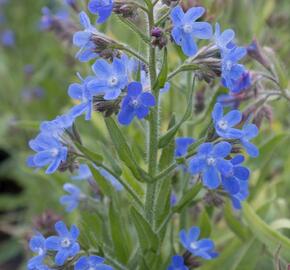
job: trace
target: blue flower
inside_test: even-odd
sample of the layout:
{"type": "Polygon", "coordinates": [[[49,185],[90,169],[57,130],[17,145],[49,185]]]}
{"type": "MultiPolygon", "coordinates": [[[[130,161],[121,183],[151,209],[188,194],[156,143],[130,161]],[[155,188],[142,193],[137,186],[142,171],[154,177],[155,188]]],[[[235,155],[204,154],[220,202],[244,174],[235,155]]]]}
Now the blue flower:
{"type": "Polygon", "coordinates": [[[184,260],[182,256],[176,255],[172,257],[172,261],[171,264],[167,269],[168,270],[188,270],[188,267],[184,265],[184,260]]]}
{"type": "Polygon", "coordinates": [[[1,42],[3,46],[8,47],[13,47],[15,44],[15,35],[13,31],[8,29],[6,30],[4,30],[2,34],[1,32],[1,42]]]}
{"type": "Polygon", "coordinates": [[[220,137],[228,139],[238,139],[242,137],[243,136],[243,132],[237,129],[233,128],[233,127],[241,122],[242,118],[242,114],[241,112],[237,110],[233,110],[228,113],[224,116],[223,113],[223,108],[221,104],[220,103],[216,103],[213,110],[212,115],[213,120],[216,132],[220,137]]]}
{"type": "Polygon", "coordinates": [[[239,60],[243,58],[246,54],[246,52],[247,52],[245,48],[237,47],[236,46],[231,49],[223,52],[222,55],[222,84],[226,87],[231,90],[235,88],[237,81],[241,78],[245,71],[246,71],[244,66],[238,63],[239,60]]]}
{"type": "Polygon", "coordinates": [[[28,261],[27,266],[29,270],[33,270],[37,268],[38,267],[43,265],[43,261],[46,255],[45,239],[44,236],[39,233],[36,234],[36,235],[32,237],[29,243],[29,246],[30,250],[37,254],[37,255],[28,261]]]}
{"type": "Polygon", "coordinates": [[[249,72],[248,71],[244,71],[240,77],[235,81],[233,87],[230,89],[232,94],[233,93],[236,94],[241,92],[247,89],[251,86],[251,77],[249,72]]]}
{"type": "Polygon", "coordinates": [[[105,259],[101,257],[97,256],[91,256],[85,257],[87,256],[82,256],[76,263],[74,269],[75,270],[113,270],[113,268],[112,267],[105,264],[104,263],[105,259]]]}
{"type": "Polygon", "coordinates": [[[105,22],[109,17],[111,14],[113,10],[114,5],[114,1],[112,0],[91,0],[88,5],[88,7],[89,11],[93,14],[97,14],[99,16],[97,22],[98,23],[100,24],[105,22]]]}
{"type": "Polygon", "coordinates": [[[29,145],[31,149],[38,153],[33,156],[28,157],[27,163],[29,167],[43,167],[48,165],[46,172],[48,175],[56,171],[62,162],[66,160],[67,156],[67,147],[66,147],[56,139],[50,136],[44,134],[40,134],[34,139],[29,141],[29,145]]]}
{"type": "Polygon", "coordinates": [[[188,137],[178,137],[180,138],[176,138],[175,141],[176,146],[175,149],[175,157],[180,157],[184,156],[187,152],[190,145],[196,141],[192,138],[188,137]]]}
{"type": "Polygon", "coordinates": [[[151,93],[147,92],[142,92],[142,84],[138,82],[133,82],[128,85],[128,91],[127,95],[123,100],[120,113],[119,112],[118,118],[119,122],[124,125],[129,125],[135,116],[136,116],[140,119],[142,119],[146,117],[149,113],[149,107],[155,106],[155,99],[153,95],[151,93]]]}
{"type": "Polygon", "coordinates": [[[232,42],[235,37],[235,32],[231,29],[227,29],[223,32],[221,33],[220,27],[219,23],[216,23],[215,27],[215,31],[214,38],[215,43],[220,50],[224,51],[229,49],[228,47],[231,42],[232,42]]]}
{"type": "Polygon", "coordinates": [[[110,64],[106,61],[102,59],[98,59],[92,67],[93,70],[96,75],[95,79],[88,83],[88,87],[92,94],[104,94],[104,100],[115,100],[120,94],[122,90],[127,86],[128,80],[127,68],[126,66],[128,59],[125,55],[120,58],[114,58],[112,64],[110,64]]]}
{"type": "Polygon", "coordinates": [[[69,193],[69,195],[65,195],[60,198],[60,203],[65,206],[66,206],[66,210],[67,212],[71,212],[78,207],[79,203],[84,197],[84,196],[81,191],[78,187],[72,184],[68,183],[66,183],[65,185],[64,183],[63,189],[69,193]]]}
{"type": "Polygon", "coordinates": [[[200,229],[197,227],[192,227],[187,234],[185,230],[181,230],[179,236],[180,234],[180,240],[183,246],[194,256],[201,257],[207,260],[213,259],[214,258],[218,256],[218,253],[214,251],[215,246],[213,241],[209,239],[204,239],[198,240],[200,233],[200,229]]]}
{"type": "Polygon", "coordinates": [[[229,174],[232,170],[232,165],[230,161],[223,159],[230,154],[232,147],[230,143],[226,142],[220,142],[216,144],[210,143],[203,143],[198,149],[197,153],[189,162],[189,172],[193,175],[201,173],[204,185],[210,189],[215,189],[219,186],[220,182],[220,174],[225,175],[229,174]]]}
{"type": "Polygon", "coordinates": [[[240,138],[241,143],[246,150],[247,153],[252,157],[256,157],[259,155],[259,151],[257,147],[249,141],[254,138],[258,135],[258,131],[259,131],[256,125],[247,123],[247,124],[244,125],[242,130],[243,134],[242,138],[240,138]]]}
{"type": "Polygon", "coordinates": [[[79,76],[80,80],[82,80],[82,84],[76,83],[74,83],[70,85],[68,91],[68,95],[72,98],[81,101],[81,103],[80,104],[75,106],[71,109],[70,113],[74,118],[79,116],[84,113],[85,113],[85,120],[90,120],[93,106],[93,97],[90,91],[87,86],[88,84],[93,78],[92,76],[87,77],[84,81],[80,75],[79,76]]]}
{"type": "Polygon", "coordinates": [[[244,157],[241,155],[236,155],[230,162],[232,163],[233,167],[232,171],[228,174],[226,174],[222,175],[222,183],[225,190],[231,195],[235,195],[239,193],[241,189],[241,182],[246,181],[248,181],[250,174],[250,173],[249,169],[245,167],[240,165],[244,160],[244,157]]]}
{"type": "Polygon", "coordinates": [[[55,228],[59,236],[51,236],[47,238],[46,242],[46,246],[48,250],[58,251],[57,252],[55,258],[55,264],[58,266],[62,266],[68,258],[73,257],[80,251],[80,247],[78,243],[77,244],[77,239],[79,235],[79,231],[77,227],[74,225],[72,225],[70,231],[67,228],[64,222],[60,221],[55,224],[55,228]]]}
{"type": "Polygon", "coordinates": [[[80,164],[78,169],[77,174],[71,177],[72,180],[86,180],[92,177],[92,174],[88,166],[89,165],[84,164],[80,164]]]}
{"type": "Polygon", "coordinates": [[[84,62],[88,61],[97,57],[98,55],[95,51],[94,53],[95,46],[94,42],[92,40],[92,35],[98,33],[98,31],[92,26],[89,18],[85,12],[81,12],[79,15],[81,25],[85,28],[83,29],[85,30],[76,32],[73,37],[73,43],[75,46],[80,48],[80,49],[76,56],[77,57],[79,61],[84,62]]]}
{"type": "Polygon", "coordinates": [[[70,131],[74,121],[74,116],[70,113],[62,115],[61,115],[50,121],[43,121],[40,126],[40,130],[41,134],[52,137],[56,139],[61,140],[63,135],[66,130],[70,131]]]}
{"type": "Polygon", "coordinates": [[[189,9],[185,14],[180,6],[177,6],[171,10],[171,19],[173,23],[173,28],[171,33],[173,38],[176,43],[181,46],[183,51],[185,55],[189,56],[193,56],[197,52],[198,48],[196,43],[194,39],[196,38],[203,39],[210,39],[212,36],[212,28],[210,24],[206,22],[197,22],[195,21],[204,14],[205,10],[203,7],[193,7],[189,9]]]}
{"type": "Polygon", "coordinates": [[[246,200],[249,194],[249,186],[248,181],[241,181],[240,184],[240,191],[236,194],[230,196],[232,203],[233,208],[237,210],[240,210],[242,207],[242,201],[246,200]]]}

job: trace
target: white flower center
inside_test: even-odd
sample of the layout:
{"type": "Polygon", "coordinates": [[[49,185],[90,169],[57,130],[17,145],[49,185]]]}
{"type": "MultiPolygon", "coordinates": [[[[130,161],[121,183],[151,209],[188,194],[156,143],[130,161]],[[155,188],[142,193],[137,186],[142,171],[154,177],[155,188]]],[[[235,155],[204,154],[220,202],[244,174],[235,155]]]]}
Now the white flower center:
{"type": "Polygon", "coordinates": [[[210,156],[207,160],[207,164],[210,165],[214,165],[216,161],[215,158],[211,157],[210,156]]]}
{"type": "Polygon", "coordinates": [[[52,157],[56,157],[59,153],[59,150],[57,148],[53,148],[52,150],[51,148],[51,155],[52,157]]]}
{"type": "Polygon", "coordinates": [[[192,31],[192,25],[190,24],[185,24],[183,27],[183,31],[186,33],[191,33],[192,31]]]}
{"type": "Polygon", "coordinates": [[[61,242],[61,246],[64,248],[66,248],[70,246],[71,244],[71,243],[70,239],[66,238],[64,238],[61,242]]]}
{"type": "Polygon", "coordinates": [[[190,245],[191,250],[192,249],[196,249],[197,247],[196,242],[191,242],[190,245]]]}
{"type": "Polygon", "coordinates": [[[220,120],[218,123],[218,127],[223,130],[226,130],[228,128],[228,124],[227,121],[223,120],[220,120]]]}
{"type": "Polygon", "coordinates": [[[112,86],[116,86],[118,82],[118,78],[114,76],[112,76],[108,81],[109,85],[112,86]]]}
{"type": "Polygon", "coordinates": [[[227,71],[230,71],[231,70],[233,65],[232,61],[228,60],[225,64],[225,67],[227,71]]]}
{"type": "Polygon", "coordinates": [[[44,249],[42,248],[38,248],[38,253],[41,257],[44,253],[44,249]]]}
{"type": "Polygon", "coordinates": [[[90,270],[94,270],[96,269],[92,266],[91,266],[87,269],[90,270]]]}
{"type": "Polygon", "coordinates": [[[130,103],[130,104],[135,108],[139,107],[140,103],[138,99],[132,99],[130,103]]]}

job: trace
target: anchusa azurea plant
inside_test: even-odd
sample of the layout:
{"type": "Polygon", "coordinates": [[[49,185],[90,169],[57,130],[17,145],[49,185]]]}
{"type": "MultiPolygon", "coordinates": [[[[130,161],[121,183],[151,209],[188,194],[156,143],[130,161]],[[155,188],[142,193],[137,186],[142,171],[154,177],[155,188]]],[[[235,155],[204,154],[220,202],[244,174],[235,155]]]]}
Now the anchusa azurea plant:
{"type": "Polygon", "coordinates": [[[206,21],[207,15],[205,7],[196,6],[185,9],[178,1],[139,1],[89,0],[87,10],[82,11],[78,1],[65,1],[78,14],[79,22],[75,22],[69,17],[52,14],[48,9],[43,9],[42,29],[53,30],[58,26],[58,36],[71,36],[70,42],[75,48],[75,59],[85,68],[77,71],[76,80],[68,86],[68,94],[74,105],[62,115],[41,124],[39,134],[28,143],[35,153],[28,158],[28,165],[34,169],[44,168],[46,174],[69,172],[72,183],[64,184],[64,193],[59,200],[67,212],[73,212],[78,226],[72,225],[69,230],[61,220],[55,224],[57,235],[43,235],[38,231],[30,242],[30,249],[36,254],[28,263],[28,269],[73,269],[77,270],[142,269],[191,269],[200,267],[217,258],[222,250],[209,238],[211,220],[215,220],[217,211],[220,219],[223,213],[220,209],[233,209],[226,216],[239,215],[250,193],[250,170],[251,160],[259,155],[259,150],[252,140],[258,136],[257,116],[270,96],[289,98],[286,93],[279,89],[267,93],[259,88],[270,77],[273,84],[275,73],[267,63],[256,43],[246,48],[238,45],[235,33],[232,29],[222,30],[218,21],[213,24],[206,21]],[[130,31],[132,39],[125,43],[116,39],[110,31],[106,34],[99,29],[106,29],[111,20],[120,20],[130,31]],[[253,70],[248,70],[242,61],[247,55],[260,62],[271,74],[267,77],[263,77],[253,70]],[[89,126],[108,130],[96,138],[82,127],[89,126]],[[184,115],[179,115],[175,108],[184,106],[184,115]]]}

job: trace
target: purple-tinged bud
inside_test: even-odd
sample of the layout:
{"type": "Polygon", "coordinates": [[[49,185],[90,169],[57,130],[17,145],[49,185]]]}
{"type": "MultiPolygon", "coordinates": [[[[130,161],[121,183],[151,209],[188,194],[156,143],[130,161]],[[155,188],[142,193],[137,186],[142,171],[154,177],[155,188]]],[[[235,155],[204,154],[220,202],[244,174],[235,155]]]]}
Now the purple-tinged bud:
{"type": "Polygon", "coordinates": [[[33,219],[33,223],[34,227],[37,231],[40,231],[46,236],[52,235],[54,232],[54,226],[56,222],[62,219],[63,218],[51,210],[46,210],[46,211],[41,214],[42,215],[37,216],[33,219]]]}
{"type": "Polygon", "coordinates": [[[100,57],[107,59],[112,59],[120,55],[120,52],[117,50],[112,48],[116,45],[115,41],[114,41],[106,36],[101,34],[96,34],[94,33],[91,38],[91,40],[94,44],[95,45],[94,49],[93,49],[95,53],[99,54],[100,57]]]}
{"type": "Polygon", "coordinates": [[[260,110],[256,113],[253,119],[253,123],[259,128],[261,127],[263,120],[267,120],[270,123],[272,123],[273,117],[273,112],[272,108],[268,105],[263,105],[260,110]]]}
{"type": "Polygon", "coordinates": [[[137,14],[138,14],[137,11],[138,7],[133,3],[126,3],[126,1],[123,1],[119,2],[115,2],[113,10],[113,12],[117,14],[123,16],[121,17],[132,19],[136,18],[137,14]]]}
{"type": "Polygon", "coordinates": [[[206,205],[217,207],[221,207],[223,205],[224,201],[223,199],[218,193],[214,192],[209,192],[204,196],[203,200],[206,205]]]}
{"type": "Polygon", "coordinates": [[[260,45],[256,39],[254,39],[251,44],[247,46],[247,52],[250,57],[254,59],[267,69],[271,69],[271,65],[269,61],[269,59],[267,59],[267,57],[260,45]]]}
{"type": "Polygon", "coordinates": [[[158,47],[160,50],[164,47],[166,46],[168,41],[166,36],[164,32],[161,28],[155,27],[151,30],[151,33],[152,39],[151,43],[154,47],[158,47]]]}
{"type": "Polygon", "coordinates": [[[191,269],[198,268],[202,265],[200,261],[198,261],[198,258],[193,256],[192,255],[189,251],[187,251],[182,255],[184,260],[184,264],[190,268],[191,269]]]}

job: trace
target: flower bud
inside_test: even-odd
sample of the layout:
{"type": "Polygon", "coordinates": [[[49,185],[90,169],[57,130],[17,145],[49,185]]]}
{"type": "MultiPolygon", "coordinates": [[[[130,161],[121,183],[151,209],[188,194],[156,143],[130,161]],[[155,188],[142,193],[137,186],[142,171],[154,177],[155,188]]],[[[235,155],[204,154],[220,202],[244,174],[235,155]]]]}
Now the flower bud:
{"type": "Polygon", "coordinates": [[[137,6],[132,3],[126,3],[126,1],[121,1],[123,2],[115,2],[113,10],[114,12],[115,13],[124,17],[124,18],[128,18],[132,19],[136,18],[137,14],[137,6]]]}
{"type": "Polygon", "coordinates": [[[104,114],[104,117],[109,117],[114,114],[116,114],[119,112],[121,99],[111,100],[106,100],[101,96],[95,96],[93,99],[93,107],[94,111],[96,111],[100,112],[104,114]]]}
{"type": "Polygon", "coordinates": [[[61,220],[61,216],[57,215],[56,213],[51,210],[47,210],[40,215],[34,218],[33,223],[34,228],[39,231],[43,232],[44,235],[52,235],[54,232],[54,226],[57,221],[61,220]]]}
{"type": "Polygon", "coordinates": [[[118,50],[114,49],[113,48],[116,43],[112,40],[104,35],[100,34],[101,33],[96,34],[94,33],[91,38],[91,40],[94,44],[96,46],[92,49],[101,57],[107,59],[112,59],[120,55],[120,53],[118,50]]]}
{"type": "Polygon", "coordinates": [[[265,105],[261,107],[261,108],[256,114],[253,119],[253,123],[259,128],[261,127],[263,120],[266,120],[271,123],[273,119],[273,112],[272,108],[268,105],[265,105]]]}
{"type": "Polygon", "coordinates": [[[271,65],[269,61],[269,60],[266,55],[263,51],[263,50],[256,39],[254,39],[250,45],[246,48],[249,56],[254,59],[262,65],[267,69],[271,69],[271,65]]]}
{"type": "Polygon", "coordinates": [[[167,41],[168,41],[166,36],[162,29],[157,27],[154,27],[151,31],[151,36],[153,37],[151,43],[154,47],[158,47],[160,50],[167,45],[167,41]]]}

